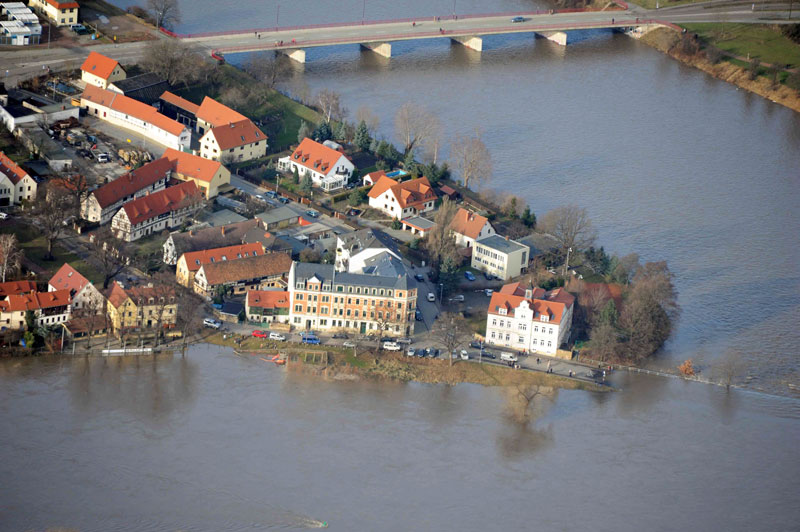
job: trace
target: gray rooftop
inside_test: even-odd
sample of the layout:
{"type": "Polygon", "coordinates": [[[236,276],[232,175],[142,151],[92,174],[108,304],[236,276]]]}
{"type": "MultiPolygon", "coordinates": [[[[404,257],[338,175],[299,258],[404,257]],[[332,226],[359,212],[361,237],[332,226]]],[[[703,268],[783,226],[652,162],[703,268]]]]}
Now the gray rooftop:
{"type": "Polygon", "coordinates": [[[396,277],[402,275],[406,275],[407,271],[404,264],[389,252],[382,252],[366,260],[362,273],[388,277],[396,277]]]}
{"type": "Polygon", "coordinates": [[[407,289],[416,287],[414,281],[409,279],[408,275],[388,276],[360,273],[335,272],[334,266],[329,264],[301,263],[297,262],[295,266],[295,281],[305,281],[315,276],[323,282],[332,281],[332,285],[349,285],[354,286],[399,289],[407,289]]]}
{"type": "Polygon", "coordinates": [[[266,225],[274,224],[300,217],[299,214],[287,206],[282,206],[260,213],[255,216],[259,219],[266,225]]]}
{"type": "Polygon", "coordinates": [[[416,216],[403,219],[402,222],[406,223],[422,230],[428,230],[434,227],[436,224],[432,221],[420,216],[416,216]]]}
{"type": "Polygon", "coordinates": [[[398,248],[392,238],[384,232],[376,229],[367,228],[351,232],[340,236],[341,244],[343,248],[348,249],[351,253],[360,251],[366,249],[381,248],[385,248],[390,250],[396,254],[399,254],[398,248]]]}
{"type": "Polygon", "coordinates": [[[224,225],[246,221],[246,218],[228,209],[222,209],[222,210],[213,212],[204,217],[202,221],[206,222],[210,227],[218,227],[224,225]]]}
{"type": "Polygon", "coordinates": [[[530,249],[530,256],[534,257],[541,254],[558,247],[558,243],[554,237],[541,233],[533,233],[518,240],[521,243],[527,245],[530,249]]]}
{"type": "Polygon", "coordinates": [[[505,254],[508,254],[525,249],[528,249],[528,246],[498,235],[492,235],[476,241],[480,244],[505,254]]]}

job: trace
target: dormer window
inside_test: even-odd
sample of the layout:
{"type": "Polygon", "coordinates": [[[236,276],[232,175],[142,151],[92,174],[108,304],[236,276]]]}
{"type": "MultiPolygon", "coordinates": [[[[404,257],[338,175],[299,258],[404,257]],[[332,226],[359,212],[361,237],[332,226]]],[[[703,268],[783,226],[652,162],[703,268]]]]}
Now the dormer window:
{"type": "Polygon", "coordinates": [[[502,315],[507,315],[507,309],[505,308],[500,308],[499,310],[499,314],[502,315]]]}
{"type": "Polygon", "coordinates": [[[195,260],[196,265],[200,265],[200,260],[198,259],[195,260]]]}
{"type": "Polygon", "coordinates": [[[226,261],[227,259],[226,255],[222,255],[221,260],[226,261]]]}

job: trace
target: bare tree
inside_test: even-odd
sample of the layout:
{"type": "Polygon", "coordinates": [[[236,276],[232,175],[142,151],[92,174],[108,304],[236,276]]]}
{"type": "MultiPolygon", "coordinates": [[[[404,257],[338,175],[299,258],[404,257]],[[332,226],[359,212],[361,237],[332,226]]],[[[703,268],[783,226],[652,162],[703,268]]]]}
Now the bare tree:
{"type": "Polygon", "coordinates": [[[157,27],[163,27],[167,29],[172,29],[175,24],[179,23],[181,19],[180,8],[178,0],[147,0],[147,8],[152,15],[157,27]]]}
{"type": "Polygon", "coordinates": [[[110,283],[117,275],[121,273],[128,264],[132,253],[128,245],[125,241],[114,238],[110,229],[106,226],[91,235],[89,247],[90,254],[93,260],[93,263],[104,277],[103,285],[103,289],[107,289],[110,283]]]}
{"type": "Polygon", "coordinates": [[[332,121],[340,121],[347,115],[347,110],[341,102],[341,98],[339,94],[329,89],[322,89],[317,93],[316,102],[319,107],[321,112],[324,116],[325,122],[329,123],[332,121]]]}
{"type": "Polygon", "coordinates": [[[454,167],[460,175],[465,187],[468,188],[474,183],[484,183],[490,179],[493,171],[493,165],[490,152],[481,139],[477,132],[475,137],[457,137],[451,145],[451,157],[454,167]]]}
{"type": "Polygon", "coordinates": [[[717,376],[718,381],[725,386],[727,391],[742,374],[745,370],[744,358],[742,352],[737,349],[731,349],[726,352],[723,359],[714,367],[714,372],[717,376]]]}
{"type": "Polygon", "coordinates": [[[367,106],[363,105],[358,108],[356,115],[356,123],[364,122],[370,135],[374,136],[380,124],[380,118],[367,106]]]}
{"type": "Polygon", "coordinates": [[[458,250],[455,240],[451,234],[450,225],[458,209],[458,205],[454,202],[445,197],[434,217],[434,226],[428,233],[425,238],[424,245],[428,253],[429,260],[434,268],[438,268],[445,259],[450,258],[455,260],[458,254],[458,250]]]}
{"type": "Polygon", "coordinates": [[[418,146],[423,145],[430,139],[433,131],[435,130],[438,119],[423,107],[414,103],[408,102],[400,107],[395,115],[394,125],[396,134],[403,144],[403,154],[405,155],[418,146]]]}
{"type": "Polygon", "coordinates": [[[141,63],[142,67],[160,76],[172,85],[177,85],[182,83],[186,86],[196,78],[199,72],[202,72],[203,68],[199,68],[198,54],[190,49],[187,45],[180,41],[171,39],[165,39],[150,42],[146,47],[144,58],[141,63]]]}
{"type": "Polygon", "coordinates": [[[82,174],[74,173],[57,179],[52,182],[65,190],[67,194],[72,197],[72,203],[75,209],[74,215],[78,218],[80,215],[82,205],[89,195],[90,191],[89,185],[86,179],[82,174]]]}
{"type": "Polygon", "coordinates": [[[429,135],[425,143],[425,151],[432,164],[438,164],[439,155],[443,142],[443,137],[444,131],[441,123],[437,116],[432,116],[429,135]]]}
{"type": "Polygon", "coordinates": [[[37,190],[37,198],[32,213],[35,225],[40,229],[47,243],[47,251],[44,260],[53,260],[52,250],[54,242],[64,234],[66,228],[65,223],[73,209],[73,198],[62,187],[50,185],[45,185],[37,190]]]}
{"type": "Polygon", "coordinates": [[[579,250],[588,248],[594,244],[596,237],[596,233],[585,209],[574,205],[567,205],[552,210],[545,214],[540,224],[541,229],[555,238],[558,242],[562,252],[566,254],[571,247],[574,253],[579,250]]]}
{"type": "Polygon", "coordinates": [[[23,255],[21,250],[19,249],[17,237],[13,234],[2,234],[0,237],[0,272],[2,276],[2,282],[6,282],[7,275],[13,272],[17,272],[21,264],[23,255]]]}
{"type": "Polygon", "coordinates": [[[177,306],[176,327],[180,331],[182,338],[182,349],[186,348],[189,335],[196,332],[202,328],[202,320],[204,315],[207,310],[207,305],[206,301],[191,289],[179,285],[175,285],[177,306]]]}
{"type": "Polygon", "coordinates": [[[164,272],[160,272],[153,277],[151,281],[154,291],[154,301],[152,318],[152,323],[155,330],[154,337],[154,345],[157,347],[160,343],[161,335],[165,327],[176,323],[176,318],[177,302],[175,288],[175,279],[164,272]]]}
{"type": "Polygon", "coordinates": [[[469,342],[472,335],[471,331],[465,319],[457,314],[451,313],[443,313],[436,321],[431,329],[431,336],[436,342],[444,347],[449,360],[449,364],[452,366],[453,361],[452,352],[461,348],[469,342]]]}
{"type": "Polygon", "coordinates": [[[92,298],[83,307],[73,312],[73,318],[81,321],[87,329],[87,350],[91,350],[92,340],[92,334],[100,323],[107,319],[105,315],[105,301],[101,299],[96,299],[92,298]]]}
{"type": "Polygon", "coordinates": [[[292,71],[289,58],[283,54],[276,54],[273,52],[252,53],[244,66],[245,71],[250,74],[259,81],[271,88],[278,82],[288,77],[292,71]]]}

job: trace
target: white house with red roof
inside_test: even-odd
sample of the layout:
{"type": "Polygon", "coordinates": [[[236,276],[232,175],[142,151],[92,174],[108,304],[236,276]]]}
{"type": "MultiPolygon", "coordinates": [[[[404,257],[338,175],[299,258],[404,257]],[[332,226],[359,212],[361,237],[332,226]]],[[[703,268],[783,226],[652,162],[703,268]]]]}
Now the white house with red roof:
{"type": "Polygon", "coordinates": [[[79,4],[75,1],[47,0],[30,0],[29,7],[33,9],[50,20],[54,22],[56,26],[60,26],[78,24],[79,18],[79,4]]]}
{"type": "Polygon", "coordinates": [[[368,194],[370,207],[377,209],[394,218],[400,219],[426,212],[433,211],[437,199],[437,195],[426,177],[421,177],[402,182],[398,182],[384,175],[379,178],[368,194]]]}
{"type": "Polygon", "coordinates": [[[71,295],[72,312],[82,309],[89,309],[94,310],[96,314],[105,313],[105,298],[93,284],[69,264],[65,263],[48,282],[48,291],[53,292],[61,290],[68,290],[71,295]]]}
{"type": "Polygon", "coordinates": [[[314,185],[327,192],[335,191],[344,187],[355,169],[354,164],[341,152],[317,142],[309,138],[304,138],[290,156],[279,159],[278,164],[279,170],[290,172],[297,170],[298,174],[301,178],[306,176],[310,177],[314,185]]]}
{"type": "Polygon", "coordinates": [[[290,293],[287,291],[273,290],[253,290],[246,293],[245,308],[247,320],[251,322],[268,323],[288,323],[290,311],[290,293]]]}
{"type": "Polygon", "coordinates": [[[34,313],[37,326],[50,326],[60,324],[68,321],[71,311],[71,295],[69,289],[46,292],[32,292],[7,295],[4,300],[0,301],[0,326],[11,329],[24,330],[26,326],[25,316],[28,310],[34,313]]]}
{"type": "Polygon", "coordinates": [[[99,53],[91,51],[81,67],[82,80],[89,85],[96,86],[105,89],[112,83],[126,78],[127,74],[121,65],[115,60],[99,53]]]}
{"type": "Polygon", "coordinates": [[[122,207],[112,219],[112,231],[117,238],[130,242],[180,225],[203,204],[203,196],[193,181],[187,181],[178,185],[147,195],[126,203],[122,207]]]}
{"type": "Polygon", "coordinates": [[[0,152],[0,206],[4,206],[13,204],[18,205],[24,200],[32,200],[36,197],[37,187],[37,183],[29,174],[2,152],[0,152]]]}
{"type": "Polygon", "coordinates": [[[245,118],[241,120],[213,127],[207,130],[200,140],[200,156],[213,161],[220,161],[225,164],[246,161],[266,156],[267,146],[267,136],[250,120],[245,118]]]}
{"type": "Polygon", "coordinates": [[[568,340],[571,327],[575,298],[562,288],[547,292],[541,288],[531,286],[524,288],[518,283],[505,284],[499,291],[493,293],[487,313],[486,332],[486,344],[526,352],[554,355],[559,347],[568,340]]]}
{"type": "Polygon", "coordinates": [[[486,217],[474,213],[463,208],[459,208],[450,224],[451,233],[455,240],[457,245],[461,247],[470,247],[474,245],[475,241],[496,234],[496,232],[491,224],[486,217]]]}

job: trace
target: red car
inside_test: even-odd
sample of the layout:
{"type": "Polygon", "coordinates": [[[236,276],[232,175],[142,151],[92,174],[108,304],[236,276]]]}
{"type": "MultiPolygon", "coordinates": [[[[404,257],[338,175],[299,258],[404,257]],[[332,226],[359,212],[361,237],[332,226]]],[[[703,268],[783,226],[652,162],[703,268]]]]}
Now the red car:
{"type": "Polygon", "coordinates": [[[254,337],[259,338],[267,338],[268,336],[269,335],[265,332],[260,330],[255,330],[250,334],[254,337]]]}

